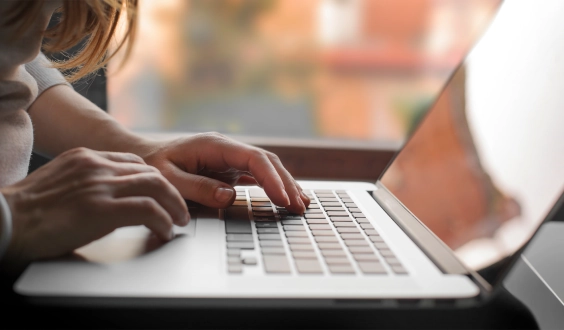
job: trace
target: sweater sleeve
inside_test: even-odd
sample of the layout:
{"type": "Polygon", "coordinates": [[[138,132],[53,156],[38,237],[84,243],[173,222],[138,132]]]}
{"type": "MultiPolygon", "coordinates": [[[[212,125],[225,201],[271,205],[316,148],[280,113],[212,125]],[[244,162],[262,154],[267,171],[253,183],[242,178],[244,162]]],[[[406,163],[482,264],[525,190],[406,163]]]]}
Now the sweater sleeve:
{"type": "Polygon", "coordinates": [[[47,89],[56,85],[65,84],[72,87],[65,79],[63,75],[56,69],[51,67],[51,63],[47,59],[44,54],[40,53],[34,60],[30,62],[25,65],[26,70],[37,82],[38,92],[37,96],[41,95],[47,89]]]}

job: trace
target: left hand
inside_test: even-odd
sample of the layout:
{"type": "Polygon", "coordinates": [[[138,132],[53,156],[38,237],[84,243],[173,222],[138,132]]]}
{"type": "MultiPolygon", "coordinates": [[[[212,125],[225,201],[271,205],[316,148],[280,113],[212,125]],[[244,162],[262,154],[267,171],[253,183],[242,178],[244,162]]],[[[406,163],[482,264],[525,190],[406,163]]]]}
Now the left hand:
{"type": "Polygon", "coordinates": [[[217,133],[205,133],[177,139],[167,142],[152,142],[135,152],[142,157],[146,163],[155,167],[176,187],[184,198],[213,208],[224,208],[232,204],[235,198],[234,185],[256,184],[263,188],[274,204],[286,207],[289,211],[300,214],[304,212],[310,201],[299,185],[284,167],[276,155],[268,151],[239,142],[217,133]]]}

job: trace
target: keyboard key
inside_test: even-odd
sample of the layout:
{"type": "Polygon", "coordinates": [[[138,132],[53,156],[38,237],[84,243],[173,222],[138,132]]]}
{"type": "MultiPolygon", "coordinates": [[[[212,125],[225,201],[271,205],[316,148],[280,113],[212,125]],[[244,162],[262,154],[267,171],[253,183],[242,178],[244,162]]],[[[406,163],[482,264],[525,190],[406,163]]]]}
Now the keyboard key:
{"type": "Polygon", "coordinates": [[[338,227],[337,230],[340,233],[355,233],[360,234],[360,230],[356,227],[338,227]]]}
{"type": "Polygon", "coordinates": [[[334,234],[333,230],[312,230],[313,237],[314,236],[335,236],[335,232],[334,234]]]}
{"type": "Polygon", "coordinates": [[[283,220],[280,222],[284,225],[303,225],[303,224],[302,220],[283,220]]]}
{"type": "Polygon", "coordinates": [[[240,257],[241,254],[240,249],[227,249],[227,256],[232,257],[240,257]]]}
{"type": "Polygon", "coordinates": [[[308,236],[307,232],[303,231],[287,231],[285,233],[287,237],[308,237],[308,236]]]}
{"type": "Polygon", "coordinates": [[[235,201],[240,202],[245,202],[245,205],[247,205],[247,200],[246,196],[242,195],[240,196],[236,196],[236,197],[235,201]]]}
{"type": "Polygon", "coordinates": [[[271,208],[269,209],[273,209],[270,207],[272,206],[271,202],[260,202],[252,201],[251,203],[252,207],[267,207],[267,206],[271,208]]]}
{"type": "Polygon", "coordinates": [[[351,234],[343,233],[345,234],[341,234],[341,238],[343,238],[345,240],[363,240],[365,239],[363,235],[361,234],[351,234]]]}
{"type": "Polygon", "coordinates": [[[335,197],[319,197],[319,201],[323,203],[324,202],[338,202],[338,199],[335,197]]]}
{"type": "Polygon", "coordinates": [[[352,214],[361,213],[362,215],[362,211],[358,208],[349,208],[349,210],[348,208],[349,212],[354,213],[352,214]]]}
{"type": "Polygon", "coordinates": [[[370,236],[369,239],[374,243],[384,243],[384,239],[383,241],[382,237],[378,236],[370,236]]]}
{"type": "Polygon", "coordinates": [[[246,265],[256,265],[257,263],[257,259],[254,257],[247,257],[242,260],[242,263],[246,265]]]}
{"type": "Polygon", "coordinates": [[[237,241],[253,241],[253,237],[252,234],[227,234],[226,237],[226,241],[230,242],[237,241]]]}
{"type": "Polygon", "coordinates": [[[308,238],[304,237],[288,237],[287,240],[289,244],[310,244],[311,242],[312,241],[308,238]]]}
{"type": "Polygon", "coordinates": [[[280,240],[263,240],[265,241],[260,241],[260,246],[263,247],[282,247],[283,245],[282,241],[280,240]]]}
{"type": "Polygon", "coordinates": [[[366,218],[356,218],[356,221],[359,223],[370,223],[370,221],[366,218]]]}
{"type": "Polygon", "coordinates": [[[274,216],[274,215],[273,211],[259,211],[257,212],[253,211],[253,216],[256,217],[269,217],[274,216]]]}
{"type": "Polygon", "coordinates": [[[351,246],[350,245],[349,250],[352,254],[373,254],[374,252],[370,247],[358,246],[351,246]]]}
{"type": "Polygon", "coordinates": [[[395,257],[391,256],[384,256],[385,261],[389,264],[392,265],[399,265],[401,264],[399,260],[395,257]]]}
{"type": "Polygon", "coordinates": [[[286,256],[270,255],[263,255],[263,262],[265,269],[266,273],[281,273],[290,274],[291,270],[286,256]]]}
{"type": "Polygon", "coordinates": [[[252,206],[253,213],[256,212],[264,212],[273,213],[273,211],[272,207],[268,206],[252,206]]]}
{"type": "Polygon", "coordinates": [[[330,217],[335,216],[340,216],[345,217],[350,215],[347,212],[343,211],[329,211],[327,212],[330,217]]]}
{"type": "Polygon", "coordinates": [[[228,267],[228,272],[233,274],[242,273],[242,268],[243,268],[241,264],[229,264],[228,267]]]}
{"type": "Polygon", "coordinates": [[[331,273],[336,274],[354,274],[355,272],[352,266],[350,265],[345,265],[330,264],[328,267],[331,273]]]}
{"type": "Polygon", "coordinates": [[[384,267],[381,263],[377,262],[359,262],[358,264],[362,272],[366,274],[386,274],[386,271],[384,267]]]}
{"type": "Polygon", "coordinates": [[[369,243],[365,240],[345,240],[345,244],[350,247],[355,247],[360,246],[365,247],[369,247],[369,243]]]}
{"type": "Polygon", "coordinates": [[[357,228],[357,225],[353,222],[333,222],[334,226],[339,228],[340,227],[350,227],[357,228]]]}
{"type": "Polygon", "coordinates": [[[251,240],[251,242],[228,242],[227,244],[227,248],[230,249],[254,249],[254,244],[251,240]]]}
{"type": "Polygon", "coordinates": [[[309,224],[327,224],[329,223],[328,220],[324,219],[306,219],[306,222],[309,224]]]}
{"type": "Polygon", "coordinates": [[[377,242],[379,243],[374,243],[374,245],[377,249],[381,250],[379,249],[389,249],[388,245],[386,243],[382,242],[377,242]]]}
{"type": "Polygon", "coordinates": [[[314,251],[312,249],[311,251],[305,250],[293,250],[292,252],[292,256],[296,259],[317,259],[317,257],[314,251]]]}
{"type": "Polygon", "coordinates": [[[353,202],[345,202],[345,206],[349,208],[355,208],[358,206],[353,202]]]}
{"type": "Polygon", "coordinates": [[[366,218],[366,216],[362,213],[356,212],[352,212],[353,217],[358,218],[356,217],[366,218]]]}
{"type": "Polygon", "coordinates": [[[251,225],[249,218],[248,209],[245,207],[232,207],[225,208],[225,229],[227,234],[252,234],[252,230],[251,225]]]}
{"type": "Polygon", "coordinates": [[[324,250],[341,250],[342,248],[340,244],[338,243],[318,243],[318,245],[319,249],[324,250]]]}
{"type": "Polygon", "coordinates": [[[403,275],[408,273],[407,272],[407,271],[403,266],[399,265],[392,265],[391,267],[394,272],[394,273],[403,275]]]}
{"type": "Polygon", "coordinates": [[[285,253],[285,252],[284,248],[280,247],[262,247],[261,250],[262,254],[267,254],[284,255],[285,253]]]}
{"type": "Polygon", "coordinates": [[[340,241],[334,236],[317,236],[316,238],[315,236],[315,241],[319,243],[337,243],[340,241]]]}
{"type": "Polygon", "coordinates": [[[281,240],[282,238],[280,234],[259,234],[258,237],[260,241],[267,240],[281,240]]]}
{"type": "Polygon", "coordinates": [[[344,257],[327,257],[326,259],[325,257],[325,262],[329,265],[350,265],[348,258],[344,257]]]}
{"type": "Polygon", "coordinates": [[[321,202],[321,205],[324,207],[330,207],[341,206],[343,205],[339,202],[321,202]]]}
{"type": "Polygon", "coordinates": [[[253,220],[257,223],[260,222],[274,222],[277,220],[273,217],[275,216],[265,217],[259,217],[255,216],[253,220]]]}
{"type": "Polygon", "coordinates": [[[273,222],[256,222],[255,225],[256,228],[278,228],[277,223],[273,222]]]}
{"type": "Polygon", "coordinates": [[[314,190],[314,193],[318,195],[321,194],[333,194],[333,191],[328,189],[316,189],[318,190],[314,190]]]}
{"type": "Polygon", "coordinates": [[[320,264],[318,260],[312,259],[296,259],[295,261],[296,267],[299,273],[314,274],[322,274],[322,269],[320,264]]]}
{"type": "Polygon", "coordinates": [[[330,193],[318,193],[317,196],[319,198],[334,198],[336,197],[332,192],[330,193]]]}
{"type": "Polygon", "coordinates": [[[257,228],[257,233],[260,234],[279,234],[279,229],[276,227],[272,228],[257,228]]]}
{"type": "Polygon", "coordinates": [[[295,251],[308,251],[313,252],[314,250],[313,246],[310,244],[290,244],[290,250],[295,251]]]}
{"type": "Polygon", "coordinates": [[[309,226],[311,230],[330,230],[332,229],[330,225],[326,224],[310,224],[309,226]]]}
{"type": "Polygon", "coordinates": [[[304,226],[300,224],[301,225],[284,225],[283,227],[285,231],[305,231],[305,227],[304,226]]]}
{"type": "Polygon", "coordinates": [[[374,228],[371,224],[367,223],[361,223],[360,225],[363,229],[368,230],[374,230],[374,228]]]}
{"type": "Polygon", "coordinates": [[[326,216],[322,213],[307,213],[303,216],[307,219],[326,219],[326,216]]]}
{"type": "Polygon", "coordinates": [[[244,206],[246,207],[248,205],[246,199],[242,200],[235,200],[231,206],[244,206]]]}
{"type": "Polygon", "coordinates": [[[315,203],[311,203],[307,208],[307,210],[314,209],[320,209],[320,208],[319,204],[315,203]]]}
{"type": "Polygon", "coordinates": [[[325,211],[344,211],[346,210],[342,207],[336,206],[331,206],[329,207],[324,207],[325,211]]]}
{"type": "Polygon", "coordinates": [[[237,257],[227,257],[227,263],[231,265],[237,265],[241,263],[241,258],[237,257]]]}
{"type": "Polygon", "coordinates": [[[280,218],[283,221],[300,220],[301,220],[302,217],[299,215],[282,215],[281,213],[280,218]]]}
{"type": "Polygon", "coordinates": [[[365,233],[370,236],[379,236],[379,233],[374,229],[370,229],[372,230],[365,230],[365,233]]]}
{"type": "Polygon", "coordinates": [[[391,250],[385,249],[381,249],[383,250],[379,250],[380,254],[385,257],[393,257],[395,256],[393,252],[391,250]]]}
{"type": "Polygon", "coordinates": [[[333,222],[352,222],[353,220],[354,219],[348,216],[346,217],[333,216],[329,219],[333,222]]]}
{"type": "Polygon", "coordinates": [[[345,197],[341,197],[342,201],[346,203],[353,203],[353,200],[351,198],[345,197]]]}
{"type": "Polygon", "coordinates": [[[354,259],[358,261],[371,261],[375,262],[380,260],[379,259],[375,254],[353,254],[354,259]]]}
{"type": "Polygon", "coordinates": [[[330,257],[339,257],[346,258],[346,256],[345,252],[341,249],[342,250],[321,250],[321,253],[325,258],[330,257]]]}
{"type": "Polygon", "coordinates": [[[306,209],[305,214],[317,214],[322,213],[322,210],[319,208],[313,208],[311,209],[306,209]]]}
{"type": "Polygon", "coordinates": [[[270,202],[270,199],[266,197],[255,197],[251,196],[251,202],[270,202]]]}

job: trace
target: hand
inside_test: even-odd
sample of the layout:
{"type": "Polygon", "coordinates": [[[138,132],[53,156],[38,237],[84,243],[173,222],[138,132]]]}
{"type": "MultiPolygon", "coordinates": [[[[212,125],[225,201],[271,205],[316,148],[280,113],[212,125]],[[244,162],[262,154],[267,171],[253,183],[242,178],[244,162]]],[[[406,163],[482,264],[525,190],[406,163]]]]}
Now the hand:
{"type": "Polygon", "coordinates": [[[168,142],[153,143],[145,146],[137,153],[149,164],[159,169],[164,176],[176,187],[184,198],[215,208],[224,208],[232,204],[235,197],[232,185],[256,184],[264,188],[265,192],[276,205],[283,206],[295,213],[303,213],[310,200],[303,192],[299,185],[284,167],[276,155],[265,150],[241,143],[217,133],[206,133],[178,139],[168,142]]]}
{"type": "Polygon", "coordinates": [[[148,165],[137,155],[124,153],[98,152],[82,148],[65,152],[18,183],[0,189],[9,204],[12,214],[13,231],[12,239],[3,263],[8,268],[28,263],[33,260],[63,255],[104,236],[119,227],[134,225],[144,225],[164,241],[172,239],[172,224],[186,225],[190,219],[185,202],[176,189],[153,167],[148,165]]]}

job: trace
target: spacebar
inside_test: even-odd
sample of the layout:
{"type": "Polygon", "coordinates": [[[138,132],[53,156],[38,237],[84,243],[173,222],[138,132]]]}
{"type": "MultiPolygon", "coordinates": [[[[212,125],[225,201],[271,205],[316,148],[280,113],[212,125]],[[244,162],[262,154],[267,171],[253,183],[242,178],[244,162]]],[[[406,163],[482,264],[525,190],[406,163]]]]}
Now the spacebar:
{"type": "Polygon", "coordinates": [[[224,217],[225,221],[225,229],[227,234],[252,234],[252,230],[249,215],[247,206],[232,206],[225,209],[224,217]]]}

